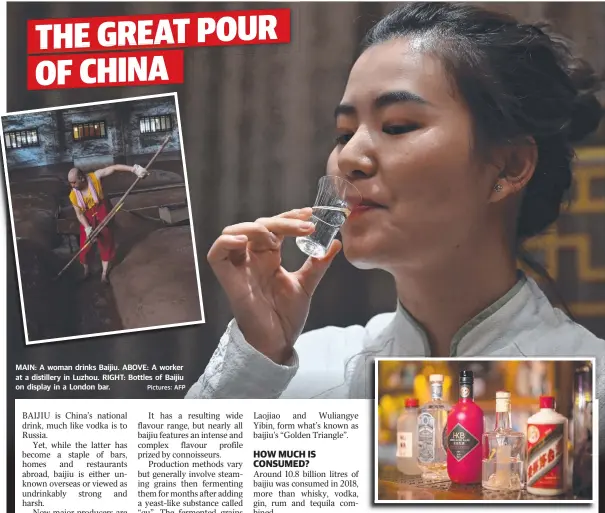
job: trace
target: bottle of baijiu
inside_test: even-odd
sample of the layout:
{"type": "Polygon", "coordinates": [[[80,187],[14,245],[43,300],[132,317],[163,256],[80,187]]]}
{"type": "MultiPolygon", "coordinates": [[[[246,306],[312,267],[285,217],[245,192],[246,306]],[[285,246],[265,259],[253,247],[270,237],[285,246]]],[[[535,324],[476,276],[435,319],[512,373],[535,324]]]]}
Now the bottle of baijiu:
{"type": "Polygon", "coordinates": [[[459,402],[452,407],[447,419],[447,472],[452,482],[463,484],[481,483],[482,457],[481,445],[484,429],[484,415],[482,410],[474,401],[474,393],[473,388],[474,376],[472,371],[462,370],[459,376],[459,402]]]}
{"type": "Polygon", "coordinates": [[[592,364],[588,362],[575,370],[575,377],[573,411],[573,491],[579,498],[592,499],[592,468],[593,454],[592,439],[593,435],[592,430],[593,421],[592,412],[593,399],[592,380],[592,364]]]}
{"type": "Polygon", "coordinates": [[[525,481],[525,474],[524,467],[525,463],[526,445],[525,434],[514,430],[512,426],[512,420],[510,400],[511,396],[510,392],[500,390],[496,395],[496,416],[495,427],[493,431],[487,431],[483,436],[482,486],[487,489],[502,491],[523,489],[525,481]]]}
{"type": "Polygon", "coordinates": [[[551,496],[560,495],[566,493],[568,460],[567,453],[568,429],[568,419],[555,411],[555,398],[551,396],[540,396],[539,402],[540,406],[540,411],[529,418],[527,422],[527,491],[536,495],[551,496]]]}
{"type": "Polygon", "coordinates": [[[431,400],[421,407],[418,417],[418,463],[421,470],[423,479],[434,480],[448,480],[446,464],[446,453],[444,436],[449,406],[443,399],[443,375],[435,374],[429,377],[431,392],[431,400]]]}
{"type": "Polygon", "coordinates": [[[397,466],[398,470],[404,474],[412,476],[422,474],[418,464],[418,437],[417,432],[418,410],[419,402],[417,398],[409,398],[405,400],[405,408],[397,420],[397,448],[396,452],[397,466]]]}

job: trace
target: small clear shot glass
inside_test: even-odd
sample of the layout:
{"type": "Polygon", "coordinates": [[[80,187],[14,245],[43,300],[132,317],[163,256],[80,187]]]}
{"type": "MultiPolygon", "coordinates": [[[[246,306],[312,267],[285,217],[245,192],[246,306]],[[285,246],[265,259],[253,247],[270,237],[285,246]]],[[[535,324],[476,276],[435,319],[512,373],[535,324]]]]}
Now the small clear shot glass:
{"type": "Polygon", "coordinates": [[[314,224],[315,230],[311,235],[296,237],[296,244],[301,251],[310,257],[321,258],[325,256],[333,240],[351,212],[352,207],[360,203],[362,198],[357,188],[347,181],[339,177],[333,176],[324,176],[319,179],[318,192],[313,207],[313,213],[309,221],[314,224]]]}

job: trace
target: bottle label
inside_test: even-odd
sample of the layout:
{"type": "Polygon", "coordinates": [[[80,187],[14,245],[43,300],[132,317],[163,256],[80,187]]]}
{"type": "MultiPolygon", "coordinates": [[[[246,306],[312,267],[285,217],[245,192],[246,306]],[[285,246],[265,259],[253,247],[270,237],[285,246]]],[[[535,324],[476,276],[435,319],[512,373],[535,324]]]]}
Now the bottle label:
{"type": "Polygon", "coordinates": [[[409,432],[398,432],[397,437],[397,448],[396,457],[401,458],[411,458],[413,449],[413,433],[409,432]]]}
{"type": "Polygon", "coordinates": [[[463,459],[474,449],[479,445],[480,441],[459,423],[450,431],[447,440],[447,447],[450,452],[457,461],[461,461],[463,459]]]}
{"type": "Polygon", "coordinates": [[[443,394],[443,384],[439,382],[435,382],[437,383],[431,383],[431,396],[432,400],[437,400],[442,398],[443,394]]]}
{"type": "Polygon", "coordinates": [[[564,478],[563,457],[565,448],[564,433],[564,423],[557,424],[528,424],[527,431],[528,449],[527,486],[546,489],[564,489],[564,478]]]}
{"type": "Polygon", "coordinates": [[[419,451],[418,460],[422,463],[432,463],[435,458],[435,419],[428,413],[421,413],[418,418],[418,445],[419,451]]]}
{"type": "Polygon", "coordinates": [[[508,413],[510,410],[510,399],[506,398],[497,398],[496,401],[496,413],[508,413]]]}
{"type": "Polygon", "coordinates": [[[471,393],[471,390],[469,386],[467,385],[461,385],[459,391],[461,399],[462,398],[466,398],[470,397],[471,393]]]}

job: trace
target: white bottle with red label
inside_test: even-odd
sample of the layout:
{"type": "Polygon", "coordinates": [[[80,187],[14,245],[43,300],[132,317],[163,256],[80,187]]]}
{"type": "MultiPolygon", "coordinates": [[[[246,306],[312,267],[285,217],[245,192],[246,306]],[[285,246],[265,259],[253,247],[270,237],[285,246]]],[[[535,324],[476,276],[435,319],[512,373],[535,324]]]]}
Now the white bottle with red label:
{"type": "Polygon", "coordinates": [[[555,411],[555,398],[551,396],[540,396],[540,411],[528,419],[527,424],[527,491],[533,495],[552,496],[564,494],[567,488],[567,480],[568,458],[567,453],[568,431],[568,419],[555,411]]]}
{"type": "Polygon", "coordinates": [[[418,464],[418,442],[417,423],[419,402],[417,398],[409,398],[405,400],[405,409],[398,418],[397,425],[397,447],[396,454],[398,470],[407,475],[421,475],[421,470],[418,464]]]}

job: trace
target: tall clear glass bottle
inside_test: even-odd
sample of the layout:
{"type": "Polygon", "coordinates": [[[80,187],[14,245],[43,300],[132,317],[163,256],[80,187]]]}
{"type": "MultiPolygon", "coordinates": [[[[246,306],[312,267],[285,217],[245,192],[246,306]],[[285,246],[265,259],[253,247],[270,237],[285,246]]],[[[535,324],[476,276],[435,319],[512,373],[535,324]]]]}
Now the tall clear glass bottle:
{"type": "Polygon", "coordinates": [[[593,458],[592,427],[593,422],[592,409],[593,402],[592,375],[593,369],[590,361],[575,370],[574,398],[572,419],[573,437],[573,490],[575,494],[582,498],[592,499],[592,462],[593,458]]]}
{"type": "Polygon", "coordinates": [[[429,377],[431,392],[431,400],[420,408],[418,418],[418,464],[422,472],[423,479],[434,480],[450,480],[447,471],[447,457],[445,439],[445,434],[449,405],[443,401],[443,375],[434,374],[429,377]]]}
{"type": "Polygon", "coordinates": [[[510,400],[511,396],[510,392],[500,390],[496,395],[496,417],[494,430],[484,433],[482,444],[483,453],[482,466],[482,484],[484,488],[492,490],[522,490],[525,485],[525,470],[526,438],[524,433],[513,430],[510,400]]]}

